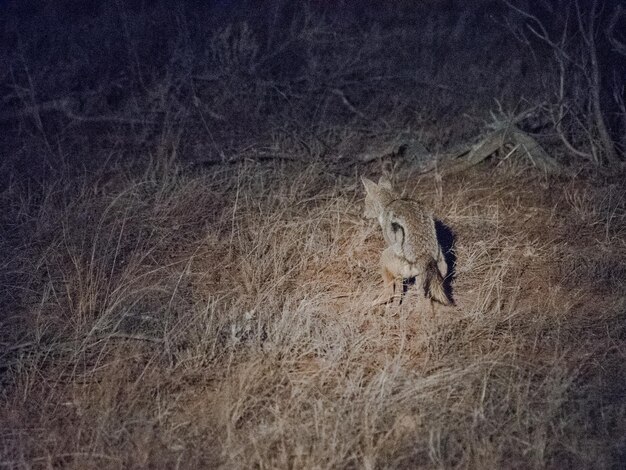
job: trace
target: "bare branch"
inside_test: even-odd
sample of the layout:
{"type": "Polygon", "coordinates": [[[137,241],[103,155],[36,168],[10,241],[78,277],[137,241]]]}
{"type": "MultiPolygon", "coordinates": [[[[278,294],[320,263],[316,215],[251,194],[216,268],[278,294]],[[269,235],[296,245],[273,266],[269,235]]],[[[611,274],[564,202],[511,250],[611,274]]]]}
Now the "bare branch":
{"type": "MultiPolygon", "coordinates": [[[[597,0],[593,0],[589,20],[588,29],[583,36],[588,46],[588,51],[591,62],[591,86],[592,108],[595,121],[604,152],[609,163],[616,163],[617,157],[614,144],[608,131],[602,111],[600,91],[601,85],[601,81],[600,68],[597,53],[597,49],[595,41],[595,17],[597,9],[597,0]]],[[[581,25],[581,32],[585,32],[581,25]]],[[[578,1],[575,2],[578,10],[578,1]]]]}
{"type": "Polygon", "coordinates": [[[622,55],[626,56],[626,43],[619,40],[615,37],[615,29],[617,24],[619,20],[622,16],[626,16],[626,13],[621,5],[618,5],[613,13],[609,22],[606,32],[607,37],[614,49],[614,51],[622,55]]]}
{"type": "Polygon", "coordinates": [[[334,88],[330,91],[341,98],[343,104],[352,112],[362,118],[365,119],[366,117],[362,112],[355,108],[352,104],[348,99],[343,91],[337,88],[334,88]]]}
{"type": "Polygon", "coordinates": [[[543,41],[569,61],[572,61],[568,55],[560,45],[555,43],[550,37],[542,21],[536,16],[525,11],[514,5],[508,0],[503,0],[509,7],[537,25],[538,30],[530,24],[527,25],[527,28],[539,39],[543,41]]]}

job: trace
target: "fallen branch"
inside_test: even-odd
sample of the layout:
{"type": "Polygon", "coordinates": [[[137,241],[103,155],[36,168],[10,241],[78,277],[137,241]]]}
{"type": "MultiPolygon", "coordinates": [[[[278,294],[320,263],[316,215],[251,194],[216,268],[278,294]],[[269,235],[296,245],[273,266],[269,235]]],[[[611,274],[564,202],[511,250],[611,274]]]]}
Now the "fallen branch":
{"type": "Polygon", "coordinates": [[[17,119],[26,116],[39,114],[44,112],[55,111],[62,111],[70,107],[72,103],[72,99],[68,98],[63,98],[61,99],[53,100],[42,103],[35,106],[27,106],[18,110],[0,113],[0,121],[8,121],[17,119]]]}
{"type": "Polygon", "coordinates": [[[537,167],[546,174],[560,174],[566,171],[554,158],[549,155],[533,137],[514,126],[510,127],[498,130],[484,137],[478,144],[467,147],[445,159],[440,165],[445,174],[451,174],[464,171],[480,163],[491,156],[497,151],[506,146],[511,146],[517,149],[514,153],[519,153],[521,149],[524,155],[537,167]]]}
{"type": "Polygon", "coordinates": [[[17,119],[28,116],[39,115],[45,112],[57,112],[61,113],[71,120],[82,122],[99,123],[103,122],[110,123],[134,125],[139,124],[156,124],[156,122],[143,119],[137,119],[118,116],[86,116],[77,114],[74,110],[78,107],[78,100],[74,98],[63,98],[49,101],[33,106],[28,106],[18,110],[0,114],[0,121],[8,121],[17,119]]]}

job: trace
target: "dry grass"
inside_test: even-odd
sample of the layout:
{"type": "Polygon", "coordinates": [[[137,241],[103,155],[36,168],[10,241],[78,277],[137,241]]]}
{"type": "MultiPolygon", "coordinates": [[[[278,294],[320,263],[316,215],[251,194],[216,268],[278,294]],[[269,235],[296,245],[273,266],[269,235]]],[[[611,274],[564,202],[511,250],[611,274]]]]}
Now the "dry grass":
{"type": "MultiPolygon", "coordinates": [[[[0,385],[0,468],[296,468],[622,468],[626,459],[626,177],[623,166],[595,167],[579,155],[591,152],[602,161],[590,115],[584,65],[561,83],[552,48],[523,48],[514,34],[529,23],[501,1],[387,2],[374,8],[367,2],[269,2],[262,15],[256,1],[214,2],[100,2],[49,1],[0,2],[0,385]],[[380,228],[361,218],[364,193],[359,176],[377,177],[378,161],[363,162],[366,155],[387,158],[401,188],[430,208],[454,237],[453,307],[432,309],[413,285],[400,305],[372,307],[382,288],[378,259],[383,246],[380,228]],[[504,121],[528,109],[536,110],[517,123],[575,176],[545,177],[507,148],[500,157],[457,175],[417,174],[414,168],[474,138],[500,118],[504,121]],[[562,129],[579,154],[553,138],[562,129]]],[[[602,78],[619,91],[619,58],[599,32],[600,60],[617,73],[602,78]]],[[[618,136],[621,115],[610,87],[602,94],[618,136]]],[[[584,58],[584,37],[572,37],[565,45],[584,58]]],[[[607,2],[597,30],[604,31],[611,8],[607,2]]],[[[555,27],[566,18],[555,8],[555,27]]]]}
{"type": "Polygon", "coordinates": [[[487,168],[438,182],[431,177],[406,177],[401,184],[433,210],[456,235],[455,308],[439,308],[435,316],[413,288],[400,306],[370,307],[380,288],[377,257],[382,245],[379,229],[361,219],[362,191],[356,177],[336,177],[314,163],[304,167],[246,163],[209,176],[156,171],[140,178],[119,178],[106,190],[95,192],[89,184],[52,185],[38,201],[14,201],[21,249],[4,252],[4,299],[14,312],[2,321],[2,400],[0,441],[3,467],[127,468],[131,467],[390,468],[611,467],[625,457],[624,344],[625,203],[621,184],[599,189],[584,181],[549,181],[521,168],[487,168]]]}

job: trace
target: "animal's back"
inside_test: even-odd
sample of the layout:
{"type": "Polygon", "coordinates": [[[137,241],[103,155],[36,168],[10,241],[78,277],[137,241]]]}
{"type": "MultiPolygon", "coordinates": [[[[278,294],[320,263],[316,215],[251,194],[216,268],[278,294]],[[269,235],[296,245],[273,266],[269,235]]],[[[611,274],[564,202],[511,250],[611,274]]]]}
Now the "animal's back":
{"type": "MultiPolygon", "coordinates": [[[[434,221],[431,215],[423,210],[416,201],[405,199],[399,199],[394,201],[387,207],[388,219],[385,227],[387,231],[394,231],[394,224],[397,224],[396,230],[402,230],[402,235],[401,252],[397,253],[411,263],[415,263],[428,260],[432,258],[436,260],[438,257],[439,250],[434,221]]],[[[385,237],[389,243],[388,237],[389,233],[385,237]]]]}

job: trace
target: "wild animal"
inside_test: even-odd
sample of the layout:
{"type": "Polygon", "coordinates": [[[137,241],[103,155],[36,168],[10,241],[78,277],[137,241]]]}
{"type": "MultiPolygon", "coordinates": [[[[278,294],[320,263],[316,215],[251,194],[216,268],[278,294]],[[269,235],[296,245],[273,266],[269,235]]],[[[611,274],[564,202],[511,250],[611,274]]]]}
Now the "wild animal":
{"type": "Polygon", "coordinates": [[[402,298],[404,280],[413,279],[421,286],[426,297],[443,305],[451,305],[451,300],[446,292],[444,279],[448,271],[448,267],[436,234],[435,222],[431,214],[425,211],[420,203],[412,199],[402,197],[393,188],[389,179],[382,176],[378,184],[366,178],[361,177],[366,191],[364,218],[377,219],[381,227],[387,247],[381,254],[381,270],[384,284],[383,293],[373,304],[389,303],[396,298],[402,298]]]}

